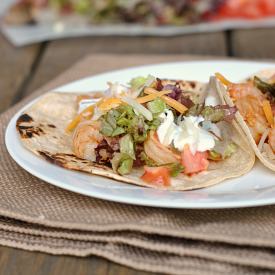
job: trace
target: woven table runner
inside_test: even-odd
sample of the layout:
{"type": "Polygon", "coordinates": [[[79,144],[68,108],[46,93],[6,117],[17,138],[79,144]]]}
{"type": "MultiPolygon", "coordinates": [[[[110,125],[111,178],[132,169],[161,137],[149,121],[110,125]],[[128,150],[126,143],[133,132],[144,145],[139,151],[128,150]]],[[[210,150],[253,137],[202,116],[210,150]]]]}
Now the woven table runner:
{"type": "Polygon", "coordinates": [[[172,274],[275,274],[275,206],[253,208],[224,210],[181,210],[144,207],[122,204],[105,201],[84,196],[61,189],[44,182],[26,172],[15,163],[8,154],[4,142],[5,129],[10,119],[17,110],[33,98],[58,86],[83,77],[106,71],[130,66],[163,62],[191,60],[195,57],[169,55],[165,56],[137,55],[90,55],[47,85],[43,87],[21,102],[4,113],[0,117],[0,188],[1,192],[0,209],[0,244],[28,250],[45,252],[53,254],[64,254],[80,256],[96,255],[137,269],[172,274]]]}

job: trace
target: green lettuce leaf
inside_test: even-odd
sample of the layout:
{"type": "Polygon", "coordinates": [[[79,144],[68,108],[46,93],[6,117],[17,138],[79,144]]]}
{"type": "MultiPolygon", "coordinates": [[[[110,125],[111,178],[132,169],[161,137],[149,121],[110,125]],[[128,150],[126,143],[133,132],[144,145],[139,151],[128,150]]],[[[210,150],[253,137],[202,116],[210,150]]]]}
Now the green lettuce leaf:
{"type": "Polygon", "coordinates": [[[124,159],[120,164],[119,169],[118,167],[117,172],[121,175],[129,174],[131,172],[133,165],[133,159],[129,158],[128,159],[124,159]]]}
{"type": "Polygon", "coordinates": [[[271,83],[271,84],[260,79],[259,77],[255,76],[254,79],[254,84],[258,89],[264,93],[267,93],[273,96],[274,98],[275,96],[275,83],[271,83]]]}
{"type": "Polygon", "coordinates": [[[178,163],[175,163],[168,165],[168,167],[170,174],[171,177],[175,177],[179,175],[180,173],[184,171],[184,168],[182,164],[178,163]]]}
{"type": "Polygon", "coordinates": [[[180,173],[184,171],[184,167],[182,164],[178,163],[172,163],[162,164],[158,164],[154,161],[149,158],[144,151],[140,155],[141,160],[143,160],[147,166],[154,167],[167,167],[169,171],[169,173],[171,177],[175,177],[179,175],[180,173]]]}
{"type": "Polygon", "coordinates": [[[237,145],[230,139],[228,140],[226,139],[222,141],[218,141],[218,139],[215,143],[215,146],[213,150],[209,151],[209,157],[207,157],[211,160],[220,160],[225,159],[229,157],[234,153],[235,153],[237,149],[237,145]]]}
{"type": "Polygon", "coordinates": [[[230,157],[233,153],[235,153],[237,149],[237,145],[236,144],[232,142],[233,143],[228,144],[224,152],[223,157],[226,158],[230,157]]]}
{"type": "Polygon", "coordinates": [[[148,123],[148,125],[150,130],[157,130],[157,129],[161,123],[161,119],[159,117],[155,117],[152,121],[148,123]]]}
{"type": "Polygon", "coordinates": [[[101,122],[101,127],[100,131],[102,135],[110,137],[110,135],[111,137],[114,130],[112,126],[104,119],[102,119],[101,122]]]}
{"type": "Polygon", "coordinates": [[[224,110],[220,109],[215,109],[211,106],[205,106],[201,112],[201,114],[204,118],[204,119],[212,122],[215,123],[223,120],[225,116],[225,114],[224,110]]]}
{"type": "Polygon", "coordinates": [[[132,158],[132,159],[136,159],[135,156],[135,152],[133,139],[131,135],[129,134],[127,134],[121,138],[120,139],[119,143],[120,145],[120,153],[125,154],[132,158]]]}
{"type": "Polygon", "coordinates": [[[129,155],[121,153],[115,153],[113,158],[111,161],[112,167],[114,171],[122,175],[128,174],[131,172],[133,165],[133,160],[129,155]]]}
{"type": "Polygon", "coordinates": [[[126,132],[125,131],[124,128],[120,127],[118,127],[114,129],[112,133],[112,137],[114,137],[122,134],[126,132]]]}
{"type": "Polygon", "coordinates": [[[141,143],[145,141],[147,137],[147,134],[148,126],[145,122],[145,120],[143,116],[139,115],[140,116],[135,116],[131,121],[128,128],[128,132],[132,134],[133,138],[136,143],[141,143]]]}
{"type": "Polygon", "coordinates": [[[166,105],[164,101],[160,98],[157,98],[152,101],[148,102],[147,105],[148,109],[154,114],[158,114],[162,113],[166,109],[166,105]]]}
{"type": "Polygon", "coordinates": [[[219,153],[214,150],[210,150],[209,152],[208,159],[215,161],[218,161],[223,159],[223,156],[219,153]]]}
{"type": "Polygon", "coordinates": [[[145,84],[147,80],[147,77],[137,76],[139,77],[136,77],[132,79],[131,78],[130,85],[132,90],[135,90],[139,88],[145,84]]]}

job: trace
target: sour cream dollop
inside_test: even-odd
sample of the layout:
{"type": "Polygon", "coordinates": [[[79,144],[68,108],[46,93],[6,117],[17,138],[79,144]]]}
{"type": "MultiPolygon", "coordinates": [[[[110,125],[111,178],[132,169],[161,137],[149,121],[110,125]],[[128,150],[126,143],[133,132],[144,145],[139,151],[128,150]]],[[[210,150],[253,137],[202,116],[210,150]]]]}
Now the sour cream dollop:
{"type": "Polygon", "coordinates": [[[185,117],[177,126],[174,122],[174,118],[173,114],[171,110],[167,110],[159,116],[164,120],[158,128],[157,132],[160,143],[166,146],[173,144],[175,148],[181,151],[183,150],[185,145],[188,145],[193,155],[198,151],[202,152],[213,149],[215,145],[215,140],[213,135],[199,125],[200,122],[204,121],[204,118],[200,116],[193,116],[185,117]]]}
{"type": "Polygon", "coordinates": [[[172,143],[174,138],[177,131],[178,126],[174,123],[174,116],[172,111],[171,110],[167,110],[158,116],[163,120],[163,121],[159,127],[158,126],[157,132],[159,140],[163,145],[168,146],[172,143]]]}

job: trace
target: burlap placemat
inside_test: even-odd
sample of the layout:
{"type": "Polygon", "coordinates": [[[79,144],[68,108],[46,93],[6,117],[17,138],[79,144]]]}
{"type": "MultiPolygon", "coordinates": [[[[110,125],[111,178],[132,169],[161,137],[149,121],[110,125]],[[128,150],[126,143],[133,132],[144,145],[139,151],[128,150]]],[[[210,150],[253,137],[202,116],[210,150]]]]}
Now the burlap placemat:
{"type": "Polygon", "coordinates": [[[82,77],[112,69],[157,62],[186,60],[194,58],[185,56],[107,55],[93,55],[86,58],[25,100],[7,111],[0,116],[0,186],[1,190],[0,211],[0,244],[31,250],[43,251],[54,254],[67,254],[80,256],[97,255],[136,268],[150,271],[180,274],[275,274],[275,206],[257,208],[225,210],[177,210],[143,207],[114,203],[82,196],[50,185],[32,176],[19,167],[9,156],[4,145],[4,135],[7,124],[13,114],[22,106],[32,98],[57,86],[82,77]]]}

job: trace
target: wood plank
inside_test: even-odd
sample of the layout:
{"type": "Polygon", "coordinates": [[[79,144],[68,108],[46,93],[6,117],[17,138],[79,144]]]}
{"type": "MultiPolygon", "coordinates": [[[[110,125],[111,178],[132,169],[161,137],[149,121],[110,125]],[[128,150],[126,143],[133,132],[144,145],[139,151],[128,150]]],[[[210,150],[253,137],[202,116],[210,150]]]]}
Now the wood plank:
{"type": "Polygon", "coordinates": [[[38,252],[32,252],[1,246],[0,247],[0,274],[19,275],[27,275],[31,274],[40,275],[74,275],[78,274],[85,275],[118,275],[116,274],[125,275],[153,275],[155,274],[136,270],[122,266],[118,264],[109,262],[108,260],[94,256],[82,258],[81,257],[63,256],[56,256],[38,252]]]}
{"type": "Polygon", "coordinates": [[[232,32],[231,40],[232,44],[232,52],[235,57],[253,58],[259,58],[264,59],[275,58],[275,28],[271,28],[267,29],[261,29],[241,30],[237,30],[232,32]]]}
{"type": "Polygon", "coordinates": [[[9,44],[5,38],[0,34],[0,56],[1,60],[0,75],[0,112],[4,111],[4,110],[10,106],[13,101],[15,96],[19,93],[22,86],[30,74],[32,67],[37,56],[39,51],[39,45],[35,45],[22,48],[16,48],[9,44]]]}
{"type": "Polygon", "coordinates": [[[0,246],[0,274],[19,275],[29,275],[27,274],[44,275],[48,274],[55,275],[70,275],[81,274],[85,275],[88,274],[90,275],[107,274],[108,270],[108,261],[104,259],[96,257],[91,257],[81,258],[69,256],[56,256],[38,252],[33,252],[16,249],[0,246]]]}
{"type": "Polygon", "coordinates": [[[105,275],[155,275],[153,274],[157,275],[157,273],[153,273],[149,272],[135,270],[121,265],[119,265],[115,263],[109,262],[108,269],[108,273],[105,275]]]}
{"type": "Polygon", "coordinates": [[[226,45],[224,32],[217,32],[219,33],[200,34],[172,37],[168,38],[160,37],[102,37],[70,39],[55,41],[49,44],[41,61],[41,65],[36,72],[34,79],[29,87],[27,87],[25,94],[29,94],[39,87],[44,84],[69,67],[87,54],[96,53],[116,53],[121,54],[125,53],[160,54],[189,54],[212,55],[226,55],[226,45]]]}

